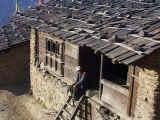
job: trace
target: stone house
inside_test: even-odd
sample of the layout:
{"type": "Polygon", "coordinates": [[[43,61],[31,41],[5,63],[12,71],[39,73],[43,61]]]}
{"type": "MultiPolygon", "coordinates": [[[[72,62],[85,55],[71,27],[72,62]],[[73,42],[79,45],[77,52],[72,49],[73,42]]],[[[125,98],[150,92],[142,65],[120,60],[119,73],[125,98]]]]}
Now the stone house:
{"type": "MultiPolygon", "coordinates": [[[[105,5],[99,5],[98,3],[92,4],[95,6],[87,6],[80,3],[79,7],[75,7],[67,8],[67,6],[56,7],[55,1],[51,1],[46,4],[30,10],[23,13],[23,15],[14,17],[17,18],[21,21],[25,21],[25,23],[31,27],[30,52],[31,50],[30,59],[30,73],[31,87],[34,97],[41,102],[48,108],[54,109],[55,111],[59,111],[65,101],[66,96],[66,87],[64,86],[70,85],[75,82],[74,77],[76,73],[75,68],[76,66],[80,66],[87,72],[87,81],[88,89],[87,94],[89,102],[92,107],[92,119],[95,120],[99,119],[97,109],[102,106],[119,115],[122,119],[129,120],[159,120],[160,115],[159,114],[160,99],[159,97],[160,91],[159,87],[160,83],[160,61],[160,30],[159,28],[160,24],[158,8],[152,4],[147,4],[147,7],[143,6],[139,9],[134,6],[128,8],[120,5],[115,1],[112,2],[112,6],[108,6],[107,0],[105,5]]],[[[127,2],[123,5],[127,6],[127,2]]]]}

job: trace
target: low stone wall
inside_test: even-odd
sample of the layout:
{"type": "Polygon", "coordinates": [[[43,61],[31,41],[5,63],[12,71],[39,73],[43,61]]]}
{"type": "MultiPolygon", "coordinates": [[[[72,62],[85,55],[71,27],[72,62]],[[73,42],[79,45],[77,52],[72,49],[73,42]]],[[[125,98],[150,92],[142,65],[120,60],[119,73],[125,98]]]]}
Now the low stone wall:
{"type": "Polygon", "coordinates": [[[54,111],[59,111],[62,106],[63,106],[65,101],[66,101],[67,97],[67,88],[68,88],[67,84],[65,80],[59,79],[56,77],[52,75],[47,72],[45,72],[33,66],[32,65],[31,72],[31,88],[32,90],[34,98],[43,104],[46,108],[56,110],[54,111]]]}
{"type": "Polygon", "coordinates": [[[155,52],[157,53],[152,54],[152,55],[147,57],[141,61],[140,60],[141,64],[139,65],[140,69],[139,76],[139,81],[138,79],[139,84],[137,98],[137,102],[135,112],[135,119],[133,120],[160,120],[160,84],[160,51],[155,52]]]}
{"type": "Polygon", "coordinates": [[[23,83],[29,81],[29,43],[25,43],[27,44],[22,44],[15,47],[10,48],[6,50],[0,52],[0,85],[11,85],[19,83],[23,83]]]}

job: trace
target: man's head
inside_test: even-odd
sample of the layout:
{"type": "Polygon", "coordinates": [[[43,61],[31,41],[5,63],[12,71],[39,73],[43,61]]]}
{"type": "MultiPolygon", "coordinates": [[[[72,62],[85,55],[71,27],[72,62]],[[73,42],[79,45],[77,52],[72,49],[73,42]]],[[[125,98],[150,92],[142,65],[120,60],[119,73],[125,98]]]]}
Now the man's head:
{"type": "Polygon", "coordinates": [[[77,72],[81,70],[81,67],[79,66],[77,66],[76,69],[77,72]]]}

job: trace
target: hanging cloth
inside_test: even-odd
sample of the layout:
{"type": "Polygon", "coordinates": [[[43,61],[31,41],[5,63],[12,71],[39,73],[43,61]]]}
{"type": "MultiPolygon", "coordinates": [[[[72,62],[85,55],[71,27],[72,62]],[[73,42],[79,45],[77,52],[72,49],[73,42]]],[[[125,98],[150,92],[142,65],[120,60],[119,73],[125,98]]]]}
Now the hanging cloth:
{"type": "Polygon", "coordinates": [[[39,0],[39,4],[43,4],[43,0],[39,0]]]}

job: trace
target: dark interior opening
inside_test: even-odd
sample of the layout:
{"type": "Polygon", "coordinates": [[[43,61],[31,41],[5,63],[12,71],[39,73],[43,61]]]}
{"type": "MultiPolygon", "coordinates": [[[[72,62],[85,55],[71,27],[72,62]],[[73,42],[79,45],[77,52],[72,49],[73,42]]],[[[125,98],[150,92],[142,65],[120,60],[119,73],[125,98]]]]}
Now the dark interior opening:
{"type": "Polygon", "coordinates": [[[80,59],[79,64],[83,70],[84,71],[87,73],[86,76],[87,74],[86,78],[87,76],[86,83],[86,88],[89,89],[98,89],[99,85],[100,71],[100,54],[95,54],[93,50],[91,48],[85,47],[80,47],[80,52],[79,56],[80,54],[79,58],[80,56],[79,61],[80,59]]]}
{"type": "Polygon", "coordinates": [[[103,77],[105,80],[112,81],[112,82],[117,84],[122,85],[122,86],[127,84],[127,80],[128,66],[121,64],[113,64],[111,60],[112,59],[106,58],[108,57],[104,57],[103,72],[103,77]]]}

